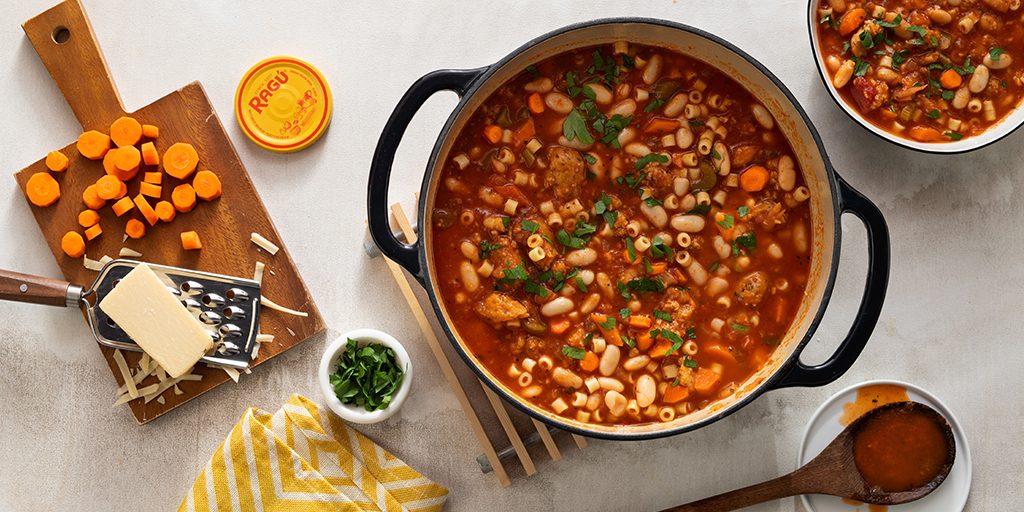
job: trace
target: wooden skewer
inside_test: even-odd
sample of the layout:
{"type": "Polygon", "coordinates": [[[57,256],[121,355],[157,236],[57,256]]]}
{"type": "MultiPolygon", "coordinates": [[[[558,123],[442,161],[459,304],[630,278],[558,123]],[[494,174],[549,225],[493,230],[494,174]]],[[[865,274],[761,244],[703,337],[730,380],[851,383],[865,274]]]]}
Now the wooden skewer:
{"type": "Polygon", "coordinates": [[[508,413],[500,399],[485,383],[481,382],[480,383],[488,400],[492,406],[522,465],[527,476],[531,476],[536,473],[536,468],[531,458],[508,413]]]}
{"type": "MultiPolygon", "coordinates": [[[[492,467],[502,487],[509,487],[511,481],[501,462],[463,388],[440,344],[401,267],[389,259],[385,258],[388,266],[418,324],[418,325],[451,389],[456,396],[471,428],[492,467]]],[[[407,225],[409,229],[405,234],[410,244],[416,242],[416,235],[400,206],[396,203],[391,210],[404,230],[407,225]]]]}

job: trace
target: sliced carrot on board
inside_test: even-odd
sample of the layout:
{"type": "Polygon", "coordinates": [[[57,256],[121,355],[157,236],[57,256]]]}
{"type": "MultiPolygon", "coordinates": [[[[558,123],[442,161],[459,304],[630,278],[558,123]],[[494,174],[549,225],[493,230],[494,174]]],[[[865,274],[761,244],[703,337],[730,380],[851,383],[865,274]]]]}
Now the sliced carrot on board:
{"type": "Polygon", "coordinates": [[[142,125],[132,117],[122,116],[113,122],[110,128],[110,136],[115,145],[119,147],[132,146],[136,144],[140,141],[143,134],[142,125]]]}
{"type": "Polygon", "coordinates": [[[125,234],[132,239],[139,239],[145,236],[146,230],[145,224],[137,219],[131,219],[126,223],[125,234]]]}
{"type": "Polygon", "coordinates": [[[186,179],[193,173],[198,164],[199,158],[195,149],[191,144],[185,143],[175,143],[166,150],[162,159],[164,168],[169,175],[179,179],[186,179]]]}
{"type": "Polygon", "coordinates": [[[60,198],[60,187],[58,182],[47,172],[37,172],[30,177],[26,184],[25,192],[31,203],[37,206],[44,207],[50,206],[60,198]]]}
{"type": "Polygon", "coordinates": [[[682,385],[670,385],[665,390],[662,401],[667,404],[671,404],[679,402],[686,399],[689,395],[689,388],[682,385]]]}
{"type": "Polygon", "coordinates": [[[210,201],[219,198],[222,192],[222,184],[218,177],[212,171],[204,170],[197,173],[193,180],[192,185],[196,195],[200,198],[206,201],[210,201]]]}
{"type": "Polygon", "coordinates": [[[133,146],[123,146],[114,150],[114,165],[116,169],[125,172],[133,172],[137,170],[141,162],[141,155],[139,150],[133,146]]]}
{"type": "Polygon", "coordinates": [[[68,169],[69,158],[59,151],[52,151],[47,154],[45,161],[45,165],[50,171],[57,172],[61,172],[68,169]]]}
{"type": "Polygon", "coordinates": [[[492,144],[496,144],[501,140],[502,134],[502,127],[495,125],[486,125],[483,130],[483,135],[487,141],[488,141],[492,144]]]}
{"type": "Polygon", "coordinates": [[[167,201],[160,201],[155,205],[154,209],[159,219],[164,222],[172,222],[176,216],[177,212],[173,204],[167,201]]]}
{"type": "Polygon", "coordinates": [[[122,181],[115,176],[111,175],[105,175],[96,182],[96,194],[102,199],[106,200],[117,199],[121,191],[122,181]]]}
{"type": "Polygon", "coordinates": [[[202,244],[199,237],[198,233],[194,231],[189,231],[181,233],[181,240],[183,249],[188,250],[197,250],[202,248],[202,244]]]}
{"type": "Polygon", "coordinates": [[[61,244],[61,248],[66,255],[73,258],[81,257],[85,252],[86,247],[84,238],[78,233],[73,231],[69,231],[62,237],[61,244]]]}
{"type": "Polygon", "coordinates": [[[769,179],[769,172],[765,167],[758,165],[753,165],[742,172],[739,177],[740,185],[742,189],[748,192],[755,192],[763,190],[767,184],[769,179]]]}
{"type": "Polygon", "coordinates": [[[196,195],[195,191],[191,185],[186,183],[173,188],[171,198],[173,204],[178,212],[182,213],[186,213],[192,210],[196,204],[196,195]]]}
{"type": "Polygon", "coordinates": [[[162,186],[144,182],[139,184],[139,188],[140,194],[145,196],[159,199],[161,195],[162,186]]]}
{"type": "Polygon", "coordinates": [[[130,197],[123,197],[115,203],[112,207],[113,212],[119,217],[131,210],[136,206],[130,197]]]}
{"type": "Polygon", "coordinates": [[[148,183],[160,185],[162,183],[162,179],[163,173],[158,171],[156,172],[146,172],[144,175],[143,182],[148,183]]]}
{"type": "Polygon", "coordinates": [[[141,145],[141,154],[143,162],[147,165],[159,165],[159,155],[153,142],[146,142],[141,145]]]}
{"type": "Polygon", "coordinates": [[[91,209],[98,210],[105,206],[106,201],[98,196],[96,185],[90,185],[83,191],[82,198],[84,204],[91,209]]]}
{"type": "Polygon", "coordinates": [[[705,394],[713,392],[715,387],[721,379],[720,375],[706,368],[700,368],[697,371],[694,381],[694,388],[698,393],[705,394]]]}
{"type": "Polygon", "coordinates": [[[159,129],[156,125],[144,124],[142,126],[142,135],[147,138],[153,139],[159,137],[159,129]]]}
{"type": "Polygon", "coordinates": [[[94,130],[84,132],[80,135],[77,141],[76,146],[80,154],[89,159],[96,160],[102,159],[110,148],[110,136],[94,130]]]}
{"type": "Polygon", "coordinates": [[[545,105],[543,99],[539,93],[532,93],[528,98],[527,102],[529,110],[534,113],[537,114],[543,113],[545,110],[545,105]]]}
{"type": "Polygon", "coordinates": [[[98,213],[94,210],[89,209],[81,212],[78,217],[78,224],[84,228],[90,227],[99,223],[100,218],[98,213]]]}
{"type": "Polygon", "coordinates": [[[95,224],[85,230],[85,235],[87,239],[91,241],[97,237],[102,233],[102,229],[99,224],[95,224]]]}
{"type": "Polygon", "coordinates": [[[123,181],[131,181],[137,175],[138,167],[133,170],[125,171],[119,170],[116,164],[117,150],[110,150],[103,158],[103,166],[106,174],[114,176],[123,181]]]}
{"type": "Polygon", "coordinates": [[[126,196],[128,191],[126,183],[123,181],[121,181],[120,188],[118,194],[118,195],[113,199],[118,200],[125,197],[126,196]]]}
{"type": "Polygon", "coordinates": [[[599,359],[597,355],[593,352],[588,351],[580,362],[580,367],[585,371],[592,372],[598,368],[599,363],[599,359]]]}
{"type": "Polygon", "coordinates": [[[159,219],[155,211],[143,195],[139,194],[133,200],[140,212],[151,226],[156,224],[159,219]]]}

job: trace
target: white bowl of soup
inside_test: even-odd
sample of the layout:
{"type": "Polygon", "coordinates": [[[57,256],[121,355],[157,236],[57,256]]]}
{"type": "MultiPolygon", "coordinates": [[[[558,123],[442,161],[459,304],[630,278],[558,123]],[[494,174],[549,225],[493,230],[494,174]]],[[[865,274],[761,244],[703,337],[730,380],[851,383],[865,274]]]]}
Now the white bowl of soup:
{"type": "Polygon", "coordinates": [[[1024,123],[1024,111],[1018,108],[1024,95],[1024,11],[1019,0],[917,2],[910,0],[896,0],[881,4],[864,0],[808,0],[808,27],[817,70],[828,93],[843,111],[870,132],[896,144],[916,150],[934,153],[960,153],[986,146],[1010,134],[1024,123]]]}
{"type": "Polygon", "coordinates": [[[888,278],[888,233],[880,211],[835,174],[806,115],[781,83],[754,59],[722,40],[699,30],[663,20],[631,19],[601,20],[567,27],[533,40],[492,66],[473,70],[443,70],[426,75],[412,86],[386,125],[371,168],[368,203],[370,231],[383,253],[403,266],[425,286],[439,321],[457,351],[484,382],[513,405],[546,423],[580,434],[613,439],[644,439],[690,431],[722,418],[771,388],[828,384],[853,364],[877,320],[888,278]],[[427,167],[419,203],[419,242],[409,245],[395,239],[387,224],[386,195],[393,152],[408,121],[422,102],[438,90],[455,90],[462,98],[440,135],[427,167]],[[820,366],[803,365],[798,358],[827,305],[839,257],[839,216],[849,211],[865,221],[871,243],[869,278],[856,323],[835,354],[820,366]]]}

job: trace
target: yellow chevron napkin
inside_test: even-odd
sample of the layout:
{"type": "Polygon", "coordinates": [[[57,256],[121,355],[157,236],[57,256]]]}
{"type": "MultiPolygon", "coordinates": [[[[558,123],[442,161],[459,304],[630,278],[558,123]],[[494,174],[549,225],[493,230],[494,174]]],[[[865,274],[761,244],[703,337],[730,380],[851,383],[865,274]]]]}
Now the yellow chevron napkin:
{"type": "Polygon", "coordinates": [[[297,394],[291,396],[281,409],[272,414],[255,408],[248,409],[210,460],[179,507],[179,512],[206,511],[322,512],[331,511],[377,511],[388,512],[441,511],[448,495],[448,489],[434,483],[370,440],[306,398],[297,394]]]}

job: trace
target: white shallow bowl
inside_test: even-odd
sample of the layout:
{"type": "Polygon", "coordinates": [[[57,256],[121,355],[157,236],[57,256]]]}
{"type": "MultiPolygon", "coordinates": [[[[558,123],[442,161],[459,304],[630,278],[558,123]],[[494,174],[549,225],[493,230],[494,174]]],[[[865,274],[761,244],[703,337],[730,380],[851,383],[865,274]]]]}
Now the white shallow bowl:
{"type": "Polygon", "coordinates": [[[812,53],[819,75],[825,88],[835,103],[851,118],[867,130],[879,137],[900,146],[921,152],[937,154],[955,154],[969,152],[992,144],[1009,135],[1024,124],[1024,108],[1020,105],[1007,115],[981,134],[955,141],[936,143],[921,142],[891,133],[875,125],[866,119],[852,106],[848,104],[833,85],[829,72],[826,68],[820,51],[818,33],[818,10],[819,0],[808,0],[808,16],[807,20],[812,53]]]}
{"type": "MultiPolygon", "coordinates": [[[[972,463],[967,439],[957,418],[938,398],[917,386],[897,380],[873,380],[851,386],[834,395],[821,405],[813,415],[804,432],[798,455],[798,466],[804,465],[818,454],[844,429],[839,420],[844,404],[854,401],[860,388],[875,385],[895,385],[905,388],[910,400],[929,405],[947,419],[952,429],[956,446],[955,461],[947,478],[935,491],[918,501],[888,507],[890,512],[953,512],[962,511],[968,499],[972,475],[972,463]]],[[[822,495],[802,495],[800,498],[805,509],[811,512],[851,512],[868,510],[866,505],[856,506],[842,502],[838,497],[822,495]]]]}
{"type": "Polygon", "coordinates": [[[370,424],[383,421],[395,414],[404,402],[410,392],[413,373],[411,361],[404,347],[393,337],[381,331],[373,329],[358,329],[346,333],[327,346],[321,360],[318,376],[322,393],[329,408],[342,419],[356,424],[370,424]],[[370,412],[361,406],[344,404],[339,400],[330,383],[330,375],[335,373],[338,359],[347,350],[346,346],[349,338],[355,340],[360,347],[371,344],[382,344],[394,350],[397,362],[404,372],[403,379],[398,390],[387,408],[370,412]]]}

